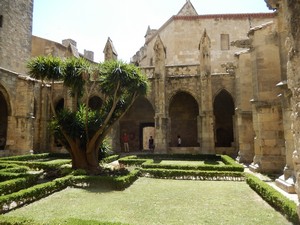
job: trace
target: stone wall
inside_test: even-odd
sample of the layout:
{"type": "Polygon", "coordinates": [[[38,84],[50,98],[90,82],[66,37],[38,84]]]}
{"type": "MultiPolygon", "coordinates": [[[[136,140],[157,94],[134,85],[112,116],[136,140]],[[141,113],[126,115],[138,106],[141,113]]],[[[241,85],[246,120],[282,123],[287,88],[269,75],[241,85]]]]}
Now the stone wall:
{"type": "Polygon", "coordinates": [[[8,124],[6,138],[6,145],[5,149],[9,150],[8,154],[24,154],[29,153],[30,150],[33,149],[34,117],[34,87],[35,81],[22,76],[16,73],[0,68],[0,76],[1,92],[4,93],[6,103],[9,109],[8,112],[8,124]]]}
{"type": "Polygon", "coordinates": [[[2,0],[0,3],[0,14],[2,17],[2,25],[0,28],[0,67],[7,68],[12,71],[23,73],[26,71],[26,63],[30,57],[31,53],[31,44],[32,22],[33,0],[2,0]]]}
{"type": "Polygon", "coordinates": [[[153,48],[158,32],[165,46],[166,50],[166,65],[170,66],[175,65],[191,65],[199,63],[199,44],[202,34],[205,29],[211,40],[211,61],[212,73],[217,73],[224,72],[224,69],[220,65],[233,60],[233,56],[236,51],[238,51],[238,48],[230,46],[228,50],[221,50],[221,34],[229,34],[229,46],[231,41],[239,40],[247,37],[247,33],[251,26],[255,26],[267,22],[272,21],[275,15],[273,14],[238,14],[236,15],[215,15],[183,16],[173,16],[171,19],[161,26],[157,33],[152,36],[145,44],[138,64],[143,67],[150,66],[154,59],[153,48]]]}

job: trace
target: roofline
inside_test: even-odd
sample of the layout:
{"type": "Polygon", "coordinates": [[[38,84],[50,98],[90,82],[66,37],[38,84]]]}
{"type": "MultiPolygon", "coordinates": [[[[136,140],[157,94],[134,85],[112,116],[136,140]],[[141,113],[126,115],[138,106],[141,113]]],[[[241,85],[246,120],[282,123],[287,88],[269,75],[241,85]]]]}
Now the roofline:
{"type": "Polygon", "coordinates": [[[271,12],[273,13],[249,13],[231,14],[209,14],[190,16],[174,16],[174,19],[177,20],[188,20],[205,19],[234,19],[247,18],[251,17],[252,18],[273,18],[278,14],[275,12],[271,12]]]}
{"type": "Polygon", "coordinates": [[[145,42],[145,44],[147,44],[153,40],[164,28],[174,20],[189,20],[208,19],[233,19],[250,18],[248,17],[255,18],[272,18],[276,17],[277,13],[275,12],[272,12],[268,13],[250,13],[230,14],[208,14],[204,15],[186,16],[180,16],[174,15],[161,26],[152,37],[145,42]]]}

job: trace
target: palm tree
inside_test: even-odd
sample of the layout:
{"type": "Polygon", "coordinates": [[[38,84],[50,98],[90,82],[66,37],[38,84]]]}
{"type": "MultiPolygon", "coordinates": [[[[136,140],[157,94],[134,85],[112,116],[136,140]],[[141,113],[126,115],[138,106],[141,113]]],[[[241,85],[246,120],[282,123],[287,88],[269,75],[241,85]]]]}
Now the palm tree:
{"type": "Polygon", "coordinates": [[[44,79],[51,80],[51,93],[53,93],[55,79],[62,79],[65,86],[70,88],[72,96],[74,96],[75,102],[73,109],[65,109],[58,113],[54,113],[55,117],[51,124],[55,135],[68,150],[72,158],[72,165],[74,169],[84,169],[90,171],[97,171],[99,168],[98,156],[99,148],[112,127],[126,112],[138,97],[146,94],[149,86],[146,78],[136,66],[119,61],[107,61],[98,65],[97,67],[82,59],[72,58],[62,61],[58,58],[48,57],[39,57],[31,60],[28,64],[29,74],[38,79],[44,79]],[[87,100],[92,90],[95,90],[103,96],[103,106],[98,110],[92,110],[88,108],[88,104],[82,104],[81,99],[85,95],[87,100]]]}

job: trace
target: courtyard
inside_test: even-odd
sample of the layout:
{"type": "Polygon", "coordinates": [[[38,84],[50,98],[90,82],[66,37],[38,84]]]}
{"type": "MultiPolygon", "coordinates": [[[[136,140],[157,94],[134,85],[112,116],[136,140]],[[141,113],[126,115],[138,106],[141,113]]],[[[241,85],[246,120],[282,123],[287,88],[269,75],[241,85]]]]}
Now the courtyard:
{"type": "Polygon", "coordinates": [[[122,191],[115,191],[109,188],[100,187],[95,186],[87,188],[67,188],[63,190],[36,202],[15,210],[3,215],[3,218],[12,216],[15,217],[25,218],[30,221],[28,224],[74,224],[73,220],[79,222],[78,224],[99,224],[104,221],[114,222],[117,224],[147,225],[154,224],[174,225],[191,224],[231,224],[229,225],[238,224],[250,225],[257,224],[265,225],[274,224],[293,224],[287,221],[285,217],[275,210],[269,205],[244,182],[222,181],[203,181],[156,179],[143,177],[139,179],[128,188],[122,191]]]}

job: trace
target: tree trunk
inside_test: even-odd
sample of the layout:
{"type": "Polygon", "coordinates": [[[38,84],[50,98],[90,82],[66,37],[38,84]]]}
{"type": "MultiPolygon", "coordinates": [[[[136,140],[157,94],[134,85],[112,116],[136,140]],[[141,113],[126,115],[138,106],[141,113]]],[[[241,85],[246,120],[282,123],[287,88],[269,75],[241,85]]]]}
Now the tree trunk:
{"type": "Polygon", "coordinates": [[[89,167],[85,153],[85,151],[79,150],[81,149],[77,146],[72,146],[71,150],[72,162],[72,168],[75,169],[80,169],[89,170],[89,167]]]}
{"type": "Polygon", "coordinates": [[[98,171],[99,169],[98,152],[97,154],[98,149],[93,149],[91,150],[87,150],[86,152],[86,156],[89,168],[92,171],[98,171]]]}

